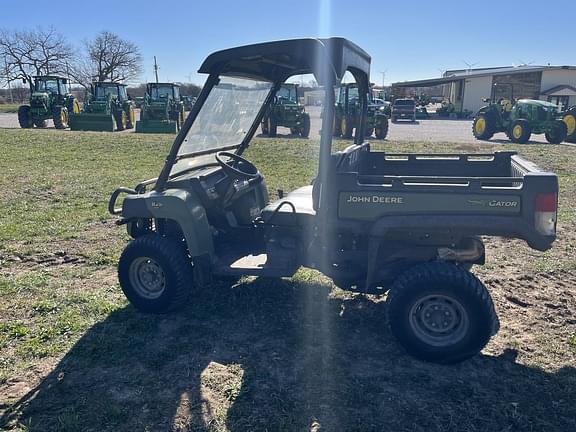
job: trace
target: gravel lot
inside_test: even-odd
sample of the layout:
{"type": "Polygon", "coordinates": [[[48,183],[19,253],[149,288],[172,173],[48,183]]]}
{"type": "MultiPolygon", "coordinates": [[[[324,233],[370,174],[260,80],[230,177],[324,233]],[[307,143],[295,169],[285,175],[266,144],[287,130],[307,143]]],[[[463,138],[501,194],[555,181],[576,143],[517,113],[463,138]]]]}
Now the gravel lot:
{"type": "MultiPolygon", "coordinates": [[[[418,141],[441,142],[472,143],[479,143],[472,135],[472,120],[420,120],[415,123],[407,122],[390,123],[390,129],[388,135],[387,140],[392,141],[418,141]]],[[[320,115],[321,111],[321,107],[307,107],[306,110],[311,114],[311,137],[318,137],[321,126],[320,115]]],[[[16,114],[0,114],[0,128],[18,128],[19,126],[16,114]]],[[[494,136],[491,141],[508,143],[509,141],[504,133],[499,133],[494,136]]],[[[530,142],[533,143],[547,143],[543,135],[534,135],[530,142]]],[[[290,134],[289,130],[285,128],[279,128],[277,133],[281,136],[290,134]]],[[[53,128],[53,124],[50,120],[48,128],[53,128]]],[[[140,118],[137,112],[136,119],[140,118]]],[[[124,132],[127,133],[133,132],[133,130],[124,132]]]]}

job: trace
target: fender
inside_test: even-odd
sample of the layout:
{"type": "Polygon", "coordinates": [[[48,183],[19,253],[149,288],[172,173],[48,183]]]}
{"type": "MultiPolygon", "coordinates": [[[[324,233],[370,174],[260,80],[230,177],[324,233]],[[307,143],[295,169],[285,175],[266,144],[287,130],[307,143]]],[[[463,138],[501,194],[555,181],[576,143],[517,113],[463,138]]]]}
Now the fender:
{"type": "Polygon", "coordinates": [[[214,253],[214,247],[208,221],[205,210],[200,201],[194,194],[181,189],[168,189],[162,192],[152,191],[142,194],[132,194],[125,197],[122,206],[122,216],[127,219],[138,218],[171,219],[178,223],[185,237],[189,252],[192,257],[208,254],[212,257],[214,253]]]}

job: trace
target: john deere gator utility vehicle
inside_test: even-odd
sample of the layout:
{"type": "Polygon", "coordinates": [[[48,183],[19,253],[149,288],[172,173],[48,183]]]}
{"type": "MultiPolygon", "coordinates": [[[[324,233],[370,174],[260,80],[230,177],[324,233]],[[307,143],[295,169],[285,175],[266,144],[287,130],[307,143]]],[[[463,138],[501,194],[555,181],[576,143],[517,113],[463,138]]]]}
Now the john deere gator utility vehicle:
{"type": "Polygon", "coordinates": [[[549,143],[558,144],[565,140],[567,136],[567,127],[557,106],[551,103],[539,100],[523,99],[519,100],[514,103],[505,99],[497,103],[485,99],[489,104],[481,108],[476,115],[472,127],[474,136],[480,140],[489,140],[496,133],[504,131],[512,142],[524,144],[529,141],[532,134],[545,134],[546,139],[549,143]]]}
{"type": "MultiPolygon", "coordinates": [[[[343,289],[366,293],[387,294],[387,317],[392,334],[408,352],[421,359],[444,363],[460,361],[478,353],[498,330],[498,320],[490,295],[480,280],[469,271],[473,264],[483,265],[485,258],[482,236],[502,236],[524,239],[533,249],[548,250],[555,239],[558,181],[555,174],[544,171],[512,152],[488,154],[394,154],[374,149],[365,141],[368,111],[370,56],[345,38],[280,40],[211,53],[198,70],[209,75],[196,104],[176,137],[159,176],[142,182],[134,188],[118,188],[110,197],[109,208],[133,239],[121,254],[118,271],[121,288],[134,307],[148,313],[166,313],[180,307],[199,290],[207,290],[215,279],[243,276],[290,277],[302,266],[322,271],[343,289]],[[270,201],[263,174],[243,155],[285,81],[294,75],[312,73],[324,92],[325,104],[318,156],[317,175],[310,183],[270,201]],[[336,113],[335,92],[348,70],[357,82],[359,113],[358,132],[351,146],[339,151],[333,144],[332,127],[336,113]],[[121,206],[115,203],[123,195],[121,206]]],[[[269,166],[288,161],[271,161],[269,166]]]]}
{"type": "MultiPolygon", "coordinates": [[[[336,112],[333,130],[334,136],[341,136],[345,138],[352,138],[354,128],[358,131],[360,123],[362,111],[360,105],[359,89],[357,83],[346,83],[340,87],[336,103],[336,112]]],[[[367,138],[374,134],[379,139],[385,139],[387,135],[389,125],[386,113],[390,107],[372,103],[371,95],[370,91],[367,112],[365,133],[367,138]]]]}
{"type": "Polygon", "coordinates": [[[74,130],[97,131],[120,131],[133,128],[135,121],[134,106],[132,101],[128,99],[126,85],[117,83],[107,82],[96,82],[91,84],[89,93],[87,93],[84,103],[83,108],[81,112],[70,117],[70,128],[74,130]]]}
{"type": "Polygon", "coordinates": [[[298,96],[298,85],[291,83],[285,83],[278,92],[275,99],[268,112],[264,117],[261,125],[262,133],[274,138],[277,134],[277,127],[282,126],[290,129],[291,134],[295,135],[299,135],[304,138],[308,138],[310,131],[310,118],[309,114],[305,112],[304,106],[299,103],[298,96]]]}
{"type": "Polygon", "coordinates": [[[30,128],[34,126],[42,128],[47,126],[47,120],[52,119],[57,129],[64,129],[68,127],[69,117],[72,113],[78,113],[80,109],[78,102],[70,92],[67,78],[55,76],[35,76],[33,82],[29,82],[30,88],[30,97],[29,104],[20,106],[18,112],[18,117],[19,123],[22,128],[30,128]]]}
{"type": "Polygon", "coordinates": [[[140,120],[136,122],[136,133],[177,133],[184,120],[184,104],[180,97],[180,86],[172,83],[148,83],[146,86],[146,94],[140,112],[140,120]]]}

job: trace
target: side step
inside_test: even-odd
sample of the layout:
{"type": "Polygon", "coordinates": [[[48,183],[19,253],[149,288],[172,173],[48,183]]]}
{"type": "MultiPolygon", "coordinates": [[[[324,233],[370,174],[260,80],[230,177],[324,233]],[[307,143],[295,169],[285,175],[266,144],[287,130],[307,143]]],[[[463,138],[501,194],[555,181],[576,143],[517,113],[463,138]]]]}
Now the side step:
{"type": "Polygon", "coordinates": [[[231,263],[227,264],[221,262],[213,267],[214,274],[221,276],[227,276],[232,275],[239,276],[243,275],[254,276],[277,277],[292,277],[298,269],[298,266],[291,265],[287,262],[283,262],[269,263],[267,254],[261,254],[259,255],[249,255],[242,257],[231,263]]]}

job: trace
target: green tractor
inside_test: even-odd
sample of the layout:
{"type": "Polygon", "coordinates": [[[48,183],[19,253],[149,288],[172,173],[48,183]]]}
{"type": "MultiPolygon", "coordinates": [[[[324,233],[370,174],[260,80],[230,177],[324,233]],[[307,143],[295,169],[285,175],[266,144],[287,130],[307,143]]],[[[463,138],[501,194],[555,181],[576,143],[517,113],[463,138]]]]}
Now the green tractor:
{"type": "MultiPolygon", "coordinates": [[[[361,109],[359,101],[359,95],[357,83],[347,83],[340,86],[335,108],[335,112],[333,132],[334,136],[341,136],[348,139],[352,138],[354,129],[359,127],[361,109]]],[[[375,104],[369,98],[368,105],[366,123],[366,136],[369,137],[374,133],[377,139],[385,139],[387,135],[389,126],[387,112],[390,106],[375,104]]]]}
{"type": "Polygon", "coordinates": [[[107,82],[96,82],[90,85],[90,91],[86,96],[82,112],[74,114],[70,117],[70,130],[101,131],[120,131],[133,128],[135,123],[135,116],[133,102],[127,97],[126,85],[117,83],[107,82]]]}
{"type": "Polygon", "coordinates": [[[481,108],[476,115],[472,127],[474,136],[480,140],[489,140],[496,133],[504,131],[512,142],[523,144],[529,141],[531,135],[544,133],[547,141],[552,144],[558,144],[565,140],[568,134],[567,125],[562,119],[562,115],[559,111],[558,106],[551,103],[539,100],[522,99],[513,104],[510,100],[504,99],[497,103],[492,102],[488,99],[483,100],[490,103],[481,108]]]}
{"type": "Polygon", "coordinates": [[[284,83],[278,92],[273,103],[268,112],[264,117],[261,124],[262,133],[274,138],[277,134],[277,127],[282,126],[290,129],[291,134],[295,135],[299,135],[304,138],[308,137],[310,133],[310,118],[309,114],[305,112],[304,106],[299,103],[298,98],[298,84],[284,83]]]}
{"type": "Polygon", "coordinates": [[[184,104],[184,107],[185,111],[191,111],[193,107],[196,102],[197,98],[192,96],[182,96],[182,100],[184,104]]]}
{"type": "Polygon", "coordinates": [[[576,106],[572,106],[567,109],[562,115],[562,119],[565,123],[567,127],[567,139],[566,137],[565,142],[576,143],[576,106]]]}
{"type": "Polygon", "coordinates": [[[184,104],[180,96],[180,86],[172,83],[148,83],[146,86],[146,95],[140,113],[140,119],[136,124],[136,133],[177,133],[184,121],[185,115],[184,104]]]}
{"type": "Polygon", "coordinates": [[[78,102],[70,92],[68,80],[57,76],[36,76],[29,82],[30,88],[30,100],[28,105],[21,105],[18,110],[18,117],[19,123],[22,128],[31,128],[35,126],[41,128],[47,127],[47,119],[52,119],[57,129],[64,129],[68,127],[70,113],[78,113],[80,109],[78,102]]]}

